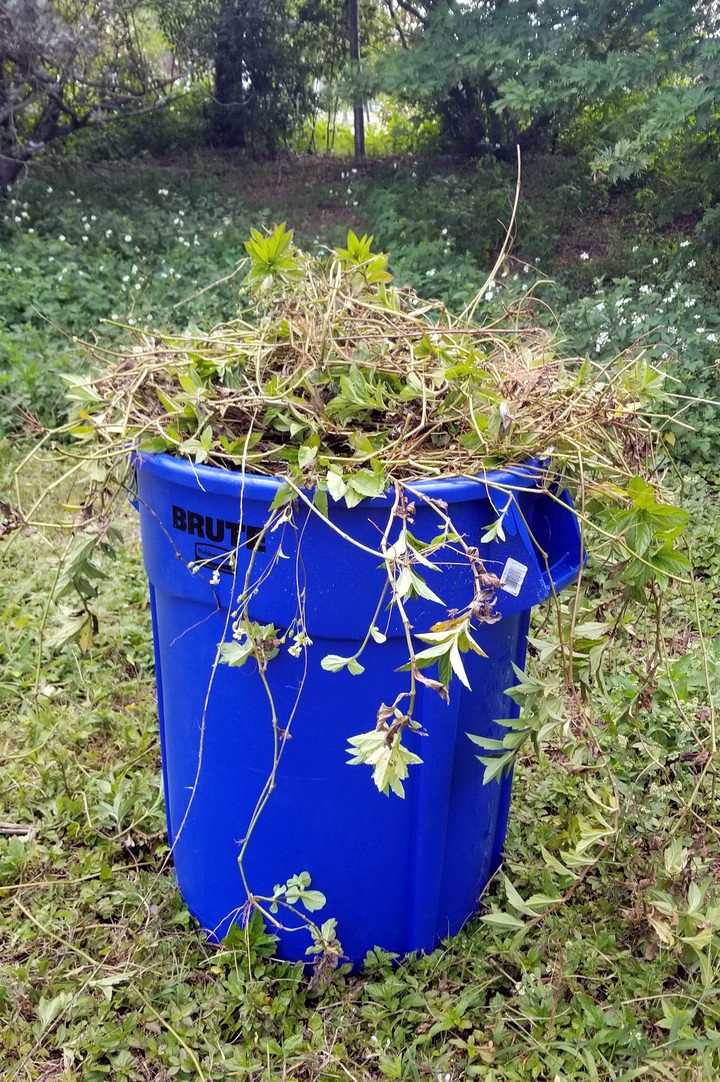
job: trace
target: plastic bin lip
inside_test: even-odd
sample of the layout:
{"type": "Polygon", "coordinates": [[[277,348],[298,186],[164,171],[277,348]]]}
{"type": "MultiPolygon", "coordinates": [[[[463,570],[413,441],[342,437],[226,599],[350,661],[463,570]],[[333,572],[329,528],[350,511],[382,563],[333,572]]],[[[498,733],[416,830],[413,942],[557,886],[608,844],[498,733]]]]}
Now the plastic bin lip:
{"type": "MultiPolygon", "coordinates": [[[[408,489],[416,491],[432,500],[442,500],[448,503],[457,503],[485,498],[509,489],[536,488],[544,473],[544,461],[536,456],[520,464],[501,469],[488,470],[475,479],[451,476],[407,482],[408,489]]],[[[198,491],[205,491],[212,495],[238,497],[243,486],[243,473],[199,464],[163,452],[157,453],[135,451],[132,459],[144,469],[150,469],[160,480],[198,491]]],[[[282,478],[249,473],[244,474],[244,495],[249,499],[256,499],[271,502],[283,482],[282,478]]],[[[391,506],[394,496],[389,492],[363,501],[363,506],[391,506]]]]}

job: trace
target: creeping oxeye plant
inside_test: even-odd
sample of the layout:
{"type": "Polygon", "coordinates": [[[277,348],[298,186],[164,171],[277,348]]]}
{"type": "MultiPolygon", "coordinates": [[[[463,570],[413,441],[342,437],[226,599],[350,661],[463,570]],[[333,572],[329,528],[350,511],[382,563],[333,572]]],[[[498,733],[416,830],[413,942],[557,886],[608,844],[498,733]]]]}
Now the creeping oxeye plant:
{"type": "MultiPolygon", "coordinates": [[[[458,316],[393,284],[387,256],[372,251],[372,238],[350,232],[343,248],[320,257],[299,251],[284,224],[265,235],[255,230],[246,245],[249,265],[237,318],[227,324],[170,335],[128,331],[135,341],[119,356],[99,343],[91,349],[94,374],[68,381],[74,413],[64,433],[73,438],[70,471],[85,477],[79,524],[87,535],[62,568],[62,592],[75,589],[82,603],[68,634],[92,635],[94,590],[102,556],[116,541],[110,524],[120,496],[131,486],[133,470],[158,453],[191,464],[201,492],[207,465],[240,478],[238,522],[227,509],[215,516],[173,505],[165,521],[138,491],[146,531],[181,530],[184,546],[174,554],[218,596],[216,612],[227,611],[200,709],[197,771],[173,830],[175,848],[187,827],[203,766],[207,706],[219,670],[241,669],[261,683],[273,749],[268,777],[259,790],[237,852],[247,915],[256,910],[279,930],[287,913],[314,937],[310,951],[336,964],[341,954],[332,918],[318,925],[309,914],[325,906],[325,896],[302,871],[263,895],[252,888],[245,865],[250,841],[283,779],[282,764],[302,705],[303,674],[288,705],[288,677],[273,678],[291,658],[306,672],[316,651],[315,613],[334,608],[342,561],[327,567],[317,600],[304,576],[303,538],[315,523],[382,573],[374,606],[350,653],[325,652],[316,660],[325,680],[371,680],[378,652],[402,647],[390,687],[373,686],[374,704],[363,731],[346,736],[350,764],[367,766],[380,793],[404,797],[421,767],[426,727],[420,699],[447,704],[470,689],[488,656],[487,628],[503,620],[498,595],[519,596],[528,568],[514,559],[493,560],[509,536],[525,536],[553,595],[555,564],[544,547],[546,533],[524,513],[524,494],[541,492],[549,507],[575,517],[577,537],[573,578],[586,546],[611,563],[628,603],[659,604],[663,588],[686,575],[686,559],[678,544],[686,514],[666,502],[662,481],[667,464],[664,435],[674,409],[663,372],[645,359],[640,346],[608,363],[560,354],[551,334],[535,325],[531,298],[485,325],[475,319],[476,302],[458,316]],[[455,504],[437,496],[430,483],[452,478],[482,486],[490,512],[472,537],[455,504]],[[263,476],[274,479],[263,522],[243,522],[245,484],[263,476]],[[268,620],[263,601],[268,582],[281,580],[286,618],[268,620]],[[363,506],[366,517],[347,514],[363,506]]],[[[574,682],[576,648],[593,650],[598,628],[576,626],[577,602],[562,638],[556,684],[539,683],[515,666],[516,685],[507,693],[521,708],[520,717],[497,719],[496,736],[468,732],[467,756],[480,747],[481,781],[497,785],[529,743],[538,747],[555,726],[576,723],[582,708],[574,682]]]]}

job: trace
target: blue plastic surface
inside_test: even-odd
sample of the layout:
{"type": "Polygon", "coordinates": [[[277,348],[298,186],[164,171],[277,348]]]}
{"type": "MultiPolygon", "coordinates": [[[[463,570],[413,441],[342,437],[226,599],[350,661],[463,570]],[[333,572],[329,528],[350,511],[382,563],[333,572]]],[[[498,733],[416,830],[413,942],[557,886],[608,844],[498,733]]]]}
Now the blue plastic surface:
{"type": "MultiPolygon", "coordinates": [[[[282,548],[283,555],[255,596],[250,612],[253,619],[285,630],[296,615],[298,581],[306,595],[306,627],[312,643],[305,662],[283,650],[267,669],[282,726],[293,711],[301,680],[305,682],[280,765],[276,789],[253,834],[244,864],[252,890],[265,895],[293,874],[307,870],[328,904],[314,919],[338,918],[338,936],[354,966],[376,945],[393,952],[430,951],[474,914],[480,893],[501,860],[510,802],[511,777],[483,786],[483,769],[466,734],[505,735],[492,719],[514,716],[517,708],[503,692],[515,682],[511,662],[523,667],[530,610],[575,579],[583,557],[577,522],[570,509],[535,488],[540,467],[534,465],[473,480],[420,482],[414,489],[448,503],[454,526],[479,550],[489,569],[500,575],[509,557],[528,569],[518,595],[498,590],[499,623],[480,628],[476,637],[489,656],[464,655],[472,692],[454,681],[448,706],[430,689],[421,688],[414,715],[429,735],[409,737],[408,743],[425,761],[411,770],[404,800],[377,792],[368,767],[346,765],[347,737],[373,728],[380,701],[388,703],[407,686],[407,675],[396,671],[408,658],[398,618],[391,618],[385,645],[370,644],[363,656],[364,675],[325,672],[319,663],[325,654],[351,655],[364,637],[386,577],[377,559],[344,542],[302,504],[294,513],[295,525],[275,530],[255,557],[258,577],[282,548]],[[505,507],[505,541],[479,545],[481,535],[505,507]]],[[[272,730],[267,700],[253,661],[240,668],[214,665],[219,641],[232,637],[227,618],[234,587],[225,556],[237,537],[250,542],[265,520],[279,481],[192,465],[166,455],[138,455],[136,462],[143,551],[150,587],[167,822],[178,883],[190,911],[214,939],[223,937],[246,901],[237,864],[239,844],[272,762],[272,730]],[[199,560],[207,563],[194,573],[187,566],[199,560]]],[[[375,549],[386,523],[390,499],[383,496],[350,510],[331,503],[331,520],[361,543],[375,549]]],[[[430,582],[448,607],[464,608],[472,594],[466,567],[446,568],[430,582]]],[[[413,533],[427,539],[438,534],[438,515],[418,497],[413,533]]],[[[419,632],[446,614],[440,605],[411,601],[410,617],[419,632]]],[[[278,954],[289,959],[304,959],[308,938],[304,933],[281,933],[278,954]]],[[[239,592],[249,556],[249,544],[240,545],[235,594],[239,592]]]]}

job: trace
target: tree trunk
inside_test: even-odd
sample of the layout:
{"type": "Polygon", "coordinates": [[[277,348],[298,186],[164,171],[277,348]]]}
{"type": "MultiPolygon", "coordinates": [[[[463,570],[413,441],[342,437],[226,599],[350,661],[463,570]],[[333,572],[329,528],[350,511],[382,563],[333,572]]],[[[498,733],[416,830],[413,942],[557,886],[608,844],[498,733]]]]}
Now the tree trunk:
{"type": "MultiPolygon", "coordinates": [[[[360,34],[359,11],[359,0],[348,0],[349,51],[351,60],[355,69],[355,74],[359,76],[360,64],[360,34]]],[[[354,139],[355,159],[360,162],[365,156],[364,108],[361,96],[356,96],[353,107],[354,121],[354,139]]]]}
{"type": "MultiPolygon", "coordinates": [[[[21,169],[21,164],[8,154],[14,143],[12,126],[9,117],[0,123],[0,198],[5,194],[5,188],[11,186],[21,169]]],[[[0,115],[5,112],[5,107],[8,101],[8,94],[5,73],[6,57],[0,52],[0,115]]]]}
{"type": "Polygon", "coordinates": [[[245,148],[247,141],[243,102],[246,92],[243,82],[243,43],[246,17],[243,0],[222,0],[218,17],[217,38],[215,50],[214,97],[212,123],[212,133],[214,140],[227,147],[245,148]]]}
{"type": "Polygon", "coordinates": [[[6,194],[7,188],[11,187],[23,169],[24,163],[16,159],[3,154],[0,148],[0,198],[6,194]]]}

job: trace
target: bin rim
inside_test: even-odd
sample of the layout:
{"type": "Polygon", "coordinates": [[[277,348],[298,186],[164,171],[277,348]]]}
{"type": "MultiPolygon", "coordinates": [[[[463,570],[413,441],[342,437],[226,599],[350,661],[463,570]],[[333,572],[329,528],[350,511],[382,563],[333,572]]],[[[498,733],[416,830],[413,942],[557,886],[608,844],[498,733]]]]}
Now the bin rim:
{"type": "MultiPolygon", "coordinates": [[[[409,491],[415,491],[431,500],[441,500],[451,504],[486,498],[493,493],[538,487],[547,470],[547,459],[532,457],[523,462],[500,469],[488,470],[476,478],[451,476],[405,482],[409,491]]],[[[220,467],[200,464],[163,452],[133,451],[132,460],[136,467],[149,468],[157,477],[170,483],[220,496],[238,496],[242,485],[243,472],[236,470],[227,470],[220,467]]],[[[284,478],[245,472],[244,493],[247,498],[271,501],[284,482],[284,478]]],[[[360,506],[391,506],[395,495],[389,490],[384,495],[365,498],[360,506]]]]}

